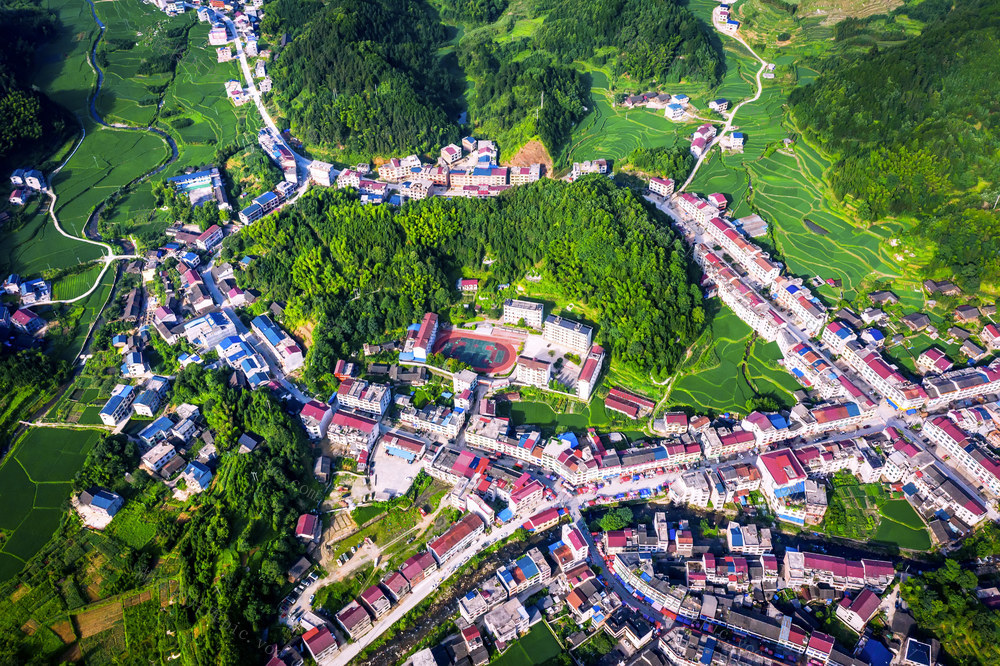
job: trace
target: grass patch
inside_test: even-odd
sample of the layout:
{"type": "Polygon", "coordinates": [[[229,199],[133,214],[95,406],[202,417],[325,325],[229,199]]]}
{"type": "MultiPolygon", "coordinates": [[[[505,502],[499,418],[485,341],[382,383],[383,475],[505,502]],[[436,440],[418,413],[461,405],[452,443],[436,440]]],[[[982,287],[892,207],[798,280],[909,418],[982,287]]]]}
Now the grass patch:
{"type": "Polygon", "coordinates": [[[511,645],[505,653],[491,663],[500,666],[513,666],[536,665],[544,664],[558,656],[562,650],[555,636],[545,622],[536,625],[524,636],[511,645]]]}

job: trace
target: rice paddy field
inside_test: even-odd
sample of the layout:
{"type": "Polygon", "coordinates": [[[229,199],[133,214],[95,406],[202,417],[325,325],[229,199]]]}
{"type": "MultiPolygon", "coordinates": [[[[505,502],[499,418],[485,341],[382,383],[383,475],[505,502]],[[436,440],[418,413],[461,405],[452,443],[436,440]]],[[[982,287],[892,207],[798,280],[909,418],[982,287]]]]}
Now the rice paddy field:
{"type": "Polygon", "coordinates": [[[6,509],[0,517],[0,529],[5,536],[0,552],[0,581],[7,580],[16,574],[32,556],[42,548],[58,527],[61,519],[63,503],[71,494],[71,482],[100,434],[97,430],[73,429],[31,428],[15,446],[0,469],[0,500],[6,509]]]}
{"type": "Polygon", "coordinates": [[[98,259],[104,253],[96,246],[76,241],[59,234],[47,213],[38,203],[38,199],[27,208],[27,220],[20,228],[5,231],[4,243],[0,247],[0,272],[5,274],[16,273],[26,276],[36,276],[48,270],[59,269],[98,259]]]}
{"type": "Polygon", "coordinates": [[[781,355],[776,344],[757,340],[749,347],[753,331],[728,309],[723,309],[715,315],[711,325],[693,347],[692,355],[673,383],[667,403],[671,409],[688,407],[699,413],[733,413],[743,415],[749,413],[749,402],[756,394],[770,395],[787,405],[793,404],[792,392],[801,388],[792,376],[776,364],[781,355]]]}
{"type": "Polygon", "coordinates": [[[81,272],[72,274],[58,280],[53,283],[53,298],[56,300],[65,300],[75,298],[87,292],[93,285],[98,278],[104,265],[102,262],[95,262],[81,272]]]}

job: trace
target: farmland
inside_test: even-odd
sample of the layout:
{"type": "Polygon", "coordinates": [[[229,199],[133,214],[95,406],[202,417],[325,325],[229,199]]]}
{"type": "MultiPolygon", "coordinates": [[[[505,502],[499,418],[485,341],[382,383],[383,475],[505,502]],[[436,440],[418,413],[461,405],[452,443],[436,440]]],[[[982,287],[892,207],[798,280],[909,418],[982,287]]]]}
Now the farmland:
{"type": "Polygon", "coordinates": [[[32,428],[17,444],[0,469],[0,499],[7,509],[0,518],[0,528],[7,536],[0,553],[0,580],[5,580],[17,573],[27,560],[42,548],[59,526],[63,502],[69,497],[72,479],[81,466],[89,450],[98,439],[98,431],[91,430],[32,428]]]}
{"type": "Polygon", "coordinates": [[[838,474],[833,481],[833,490],[828,510],[821,528],[826,534],[862,541],[878,542],[906,549],[925,551],[930,548],[931,542],[927,531],[922,521],[910,504],[905,499],[891,498],[882,484],[859,484],[851,474],[838,474]]]}
{"type": "Polygon", "coordinates": [[[792,401],[791,393],[799,387],[792,377],[776,363],[781,356],[776,344],[755,340],[751,346],[752,330],[727,308],[714,315],[711,325],[693,347],[693,352],[686,365],[682,367],[672,387],[668,403],[672,407],[690,407],[698,413],[712,413],[733,412],[743,415],[750,411],[749,402],[756,394],[769,395],[789,405],[792,401]]]}
{"type": "Polygon", "coordinates": [[[0,250],[0,271],[5,274],[16,273],[23,275],[39,275],[48,270],[55,270],[94,260],[102,255],[100,248],[68,238],[59,234],[37,198],[25,210],[25,222],[20,227],[5,229],[5,240],[0,250]]]}

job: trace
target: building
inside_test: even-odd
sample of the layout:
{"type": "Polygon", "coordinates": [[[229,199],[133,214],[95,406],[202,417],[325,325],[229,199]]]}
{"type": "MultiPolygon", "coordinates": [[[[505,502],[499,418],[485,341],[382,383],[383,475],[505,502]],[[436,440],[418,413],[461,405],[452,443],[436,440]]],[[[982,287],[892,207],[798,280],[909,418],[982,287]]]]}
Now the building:
{"type": "Polygon", "coordinates": [[[524,325],[537,329],[541,329],[543,325],[543,304],[534,302],[516,299],[508,299],[504,301],[503,314],[503,321],[507,324],[519,325],[523,322],[524,325]]]}
{"type": "Polygon", "coordinates": [[[363,591],[359,597],[360,602],[377,621],[390,610],[392,604],[390,600],[383,590],[376,584],[363,591]]]}
{"type": "Polygon", "coordinates": [[[514,513],[520,515],[528,515],[536,509],[543,498],[544,488],[540,482],[536,480],[532,480],[531,482],[511,492],[510,497],[509,506],[514,513]]]}
{"type": "Polygon", "coordinates": [[[136,396],[135,388],[130,385],[119,384],[114,389],[111,396],[99,413],[102,422],[106,425],[111,426],[117,426],[124,421],[128,419],[132,412],[132,405],[136,396]]]}
{"type": "Polygon", "coordinates": [[[20,308],[10,315],[10,320],[14,328],[28,335],[33,335],[45,327],[45,320],[31,310],[20,308]]]}
{"type": "Polygon", "coordinates": [[[214,224],[197,237],[195,244],[201,250],[206,251],[210,251],[220,244],[224,236],[222,228],[214,224]]]}
{"type": "Polygon", "coordinates": [[[397,603],[411,591],[410,583],[399,571],[392,571],[383,579],[381,585],[393,601],[397,603]]]}
{"type": "Polygon", "coordinates": [[[787,447],[767,452],[759,456],[756,464],[761,474],[761,490],[778,519],[801,525],[805,525],[805,517],[794,510],[786,499],[804,494],[807,475],[795,455],[787,447]]]}
{"type": "Polygon", "coordinates": [[[665,179],[656,177],[650,178],[649,187],[650,192],[664,197],[668,197],[672,195],[675,187],[675,183],[673,179],[665,179]]]}
{"type": "Polygon", "coordinates": [[[577,396],[582,400],[589,400],[598,382],[605,358],[605,353],[603,347],[594,344],[590,349],[584,362],[579,376],[576,385],[577,396]]]}
{"type": "Polygon", "coordinates": [[[451,439],[456,438],[465,421],[465,412],[460,409],[451,409],[446,407],[428,403],[425,407],[419,410],[411,407],[404,410],[400,415],[400,420],[420,432],[432,433],[451,439]]]}
{"type": "Polygon", "coordinates": [[[416,438],[414,436],[394,431],[391,431],[381,436],[380,442],[388,454],[413,462],[421,459],[426,452],[427,448],[427,444],[423,441],[416,438]]]}
{"type": "Polygon", "coordinates": [[[269,316],[263,314],[254,318],[251,322],[251,328],[254,332],[280,364],[285,374],[293,372],[301,367],[304,362],[303,350],[289,335],[272,321],[269,316]]]}
{"type": "Polygon", "coordinates": [[[543,331],[543,339],[550,342],[570,349],[581,354],[587,352],[591,345],[593,329],[581,323],[577,322],[554,315],[550,315],[545,319],[543,331]]]}
{"type": "Polygon", "coordinates": [[[315,160],[310,163],[309,169],[310,178],[317,184],[325,187],[329,187],[336,184],[335,174],[337,174],[336,169],[328,163],[315,160]]]}
{"type": "Polygon", "coordinates": [[[522,356],[517,358],[515,374],[515,381],[531,386],[535,386],[541,388],[548,388],[549,383],[551,376],[551,365],[548,361],[522,356]]]}
{"type": "Polygon", "coordinates": [[[461,520],[450,528],[440,537],[428,543],[428,551],[439,565],[446,561],[468,545],[479,535],[484,532],[485,524],[478,515],[469,513],[465,515],[461,520]]]}
{"type": "Polygon", "coordinates": [[[864,588],[853,600],[845,596],[835,607],[836,616],[858,634],[862,634],[866,625],[878,611],[882,600],[870,590],[864,588]]]}
{"type": "Polygon", "coordinates": [[[379,435],[378,419],[362,414],[345,410],[338,410],[333,416],[327,431],[327,436],[332,443],[347,447],[361,461],[362,455],[366,456],[371,450],[379,435]]]}
{"type": "Polygon", "coordinates": [[[301,539],[307,542],[314,542],[318,541],[321,535],[322,525],[319,517],[312,514],[303,514],[298,517],[295,532],[296,538],[301,539]]]}
{"type": "Polygon", "coordinates": [[[391,404],[392,391],[388,386],[369,382],[359,379],[350,378],[342,381],[338,389],[337,396],[338,404],[342,407],[349,408],[381,417],[391,404]]]}
{"type": "Polygon", "coordinates": [[[450,165],[462,158],[462,148],[454,144],[450,144],[442,148],[440,155],[441,162],[450,165]]]}
{"type": "Polygon", "coordinates": [[[133,404],[133,408],[136,413],[147,418],[152,418],[158,410],[162,401],[166,394],[169,387],[169,379],[159,376],[154,376],[147,381],[145,386],[145,390],[140,394],[133,404]]]}
{"type": "Polygon", "coordinates": [[[825,585],[841,591],[850,589],[861,590],[867,586],[877,590],[885,590],[895,577],[895,570],[891,562],[868,559],[856,561],[829,555],[790,550],[785,553],[783,564],[783,575],[786,586],[796,588],[806,585],[825,585]]]}
{"type": "Polygon", "coordinates": [[[400,573],[405,577],[408,582],[411,589],[424,580],[430,575],[437,571],[438,564],[434,557],[428,552],[423,552],[407,559],[399,569],[400,573]]]}
{"type": "Polygon", "coordinates": [[[209,468],[200,462],[192,461],[185,468],[181,476],[185,481],[188,489],[197,492],[202,492],[208,488],[212,480],[213,476],[209,468]]]}
{"type": "Polygon", "coordinates": [[[771,552],[772,548],[771,530],[767,528],[760,529],[754,524],[743,525],[730,521],[726,530],[727,545],[729,552],[751,555],[762,555],[771,552]]]}
{"type": "Polygon", "coordinates": [[[340,611],[336,615],[337,621],[352,640],[356,640],[372,628],[373,625],[371,617],[368,613],[356,600],[352,600],[340,611]]]}
{"type": "Polygon", "coordinates": [[[485,614],[483,621],[484,626],[498,642],[507,643],[516,639],[519,635],[527,630],[529,625],[529,616],[520,601],[515,598],[507,601],[485,614]]]}
{"type": "Polygon", "coordinates": [[[161,470],[172,460],[176,457],[177,452],[174,446],[166,442],[161,442],[141,456],[141,467],[145,469],[152,474],[155,474],[161,470]]]}
{"type": "MultiPolygon", "coordinates": [[[[303,642],[317,664],[321,664],[330,659],[339,652],[339,645],[337,639],[326,624],[311,628],[302,637],[303,642]]],[[[281,661],[286,665],[288,662],[281,661]]]]}
{"type": "Polygon", "coordinates": [[[541,176],[541,164],[532,164],[528,166],[513,166],[508,168],[509,185],[514,186],[523,185],[538,181],[541,176]]]}
{"type": "Polygon", "coordinates": [[[413,345],[413,352],[414,360],[419,361],[426,361],[428,356],[433,352],[433,347],[437,337],[439,319],[437,314],[428,311],[423,318],[413,345]]]}
{"type": "Polygon", "coordinates": [[[124,504],[124,499],[119,495],[107,490],[95,488],[91,488],[80,494],[79,499],[80,504],[84,506],[88,506],[96,513],[109,519],[114,517],[124,504]]]}
{"type": "Polygon", "coordinates": [[[315,400],[312,400],[304,405],[299,415],[302,423],[306,431],[311,439],[316,440],[323,439],[326,435],[329,426],[333,416],[333,411],[330,406],[315,400]]]}

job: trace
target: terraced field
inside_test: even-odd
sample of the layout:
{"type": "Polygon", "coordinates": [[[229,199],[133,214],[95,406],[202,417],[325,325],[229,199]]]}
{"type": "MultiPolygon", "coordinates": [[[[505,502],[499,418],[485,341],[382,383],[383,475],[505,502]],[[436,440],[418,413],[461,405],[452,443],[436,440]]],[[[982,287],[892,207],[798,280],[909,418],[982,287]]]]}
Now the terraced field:
{"type": "Polygon", "coordinates": [[[720,413],[729,412],[744,415],[749,412],[748,403],[757,394],[771,395],[788,404],[792,404],[792,392],[800,388],[790,374],[775,364],[780,355],[776,344],[756,341],[748,354],[747,349],[753,331],[730,311],[725,309],[715,315],[711,326],[694,346],[694,352],[686,365],[681,370],[671,390],[668,403],[671,408],[690,407],[698,413],[720,413]],[[746,355],[746,371],[741,367],[746,355]]]}
{"type": "Polygon", "coordinates": [[[98,259],[102,254],[101,249],[96,246],[72,240],[58,233],[50,218],[37,200],[28,207],[27,220],[23,226],[12,231],[6,229],[4,242],[0,247],[0,271],[4,274],[16,273],[28,276],[38,275],[47,270],[63,268],[98,259]]]}

